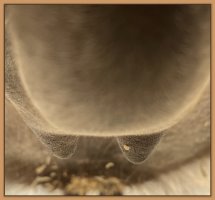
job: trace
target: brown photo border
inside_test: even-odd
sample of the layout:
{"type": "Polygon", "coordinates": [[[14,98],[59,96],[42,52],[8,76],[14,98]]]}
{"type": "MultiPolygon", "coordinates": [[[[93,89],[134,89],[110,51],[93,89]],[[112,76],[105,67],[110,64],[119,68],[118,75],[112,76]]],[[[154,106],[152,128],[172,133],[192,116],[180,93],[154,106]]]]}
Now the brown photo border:
{"type": "Polygon", "coordinates": [[[188,0],[184,1],[174,0],[135,0],[131,1],[127,0],[68,0],[33,0],[34,1],[26,0],[3,0],[5,1],[0,0],[0,64],[0,124],[0,185],[0,200],[8,199],[12,200],[19,199],[53,199],[60,199],[71,198],[80,199],[85,198],[96,199],[100,198],[105,199],[117,199],[121,198],[132,199],[138,198],[151,199],[164,199],[168,198],[175,199],[183,198],[196,199],[200,199],[204,198],[209,199],[215,199],[214,190],[214,182],[215,176],[213,172],[214,160],[215,145],[213,145],[215,141],[215,137],[213,137],[215,126],[214,117],[215,113],[214,104],[215,104],[214,100],[215,96],[213,91],[215,91],[215,70],[213,65],[215,56],[213,49],[215,45],[215,41],[213,37],[215,34],[214,26],[215,22],[214,17],[215,19],[213,0],[188,0]],[[5,179],[4,174],[4,140],[5,114],[4,101],[5,97],[4,92],[4,6],[7,4],[210,4],[211,6],[211,190],[210,195],[170,195],[166,196],[160,195],[154,196],[156,195],[148,196],[143,195],[131,196],[69,196],[46,196],[30,195],[26,196],[22,195],[12,196],[4,196],[5,191],[4,182],[5,179]]]}

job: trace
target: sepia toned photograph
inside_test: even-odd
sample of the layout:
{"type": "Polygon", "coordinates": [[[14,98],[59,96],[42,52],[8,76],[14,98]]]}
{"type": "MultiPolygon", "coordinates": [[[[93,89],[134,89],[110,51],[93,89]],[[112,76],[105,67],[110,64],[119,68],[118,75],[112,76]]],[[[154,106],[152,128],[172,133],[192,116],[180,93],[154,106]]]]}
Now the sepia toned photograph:
{"type": "Polygon", "coordinates": [[[211,51],[211,4],[4,4],[4,75],[5,87],[4,180],[6,196],[24,196],[28,195],[43,196],[150,196],[182,195],[186,196],[211,195],[211,51]]]}

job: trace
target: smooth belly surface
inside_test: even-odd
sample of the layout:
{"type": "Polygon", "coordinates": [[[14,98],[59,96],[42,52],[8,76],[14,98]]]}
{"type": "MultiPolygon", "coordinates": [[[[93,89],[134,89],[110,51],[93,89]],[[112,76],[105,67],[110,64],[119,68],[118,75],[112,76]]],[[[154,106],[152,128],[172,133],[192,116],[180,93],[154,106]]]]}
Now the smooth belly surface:
{"type": "MultiPolygon", "coordinates": [[[[122,184],[127,185],[119,194],[209,194],[210,190],[210,74],[210,6],[204,5],[148,5],[136,6],[58,5],[42,6],[36,5],[7,5],[6,10],[5,33],[5,88],[6,96],[5,105],[6,109],[5,154],[6,194],[16,194],[10,188],[14,183],[29,185],[35,178],[35,168],[44,163],[48,156],[58,168],[54,171],[61,180],[65,170],[72,176],[92,178],[102,175],[106,178],[115,177],[122,184]],[[141,187],[136,191],[130,191],[132,185],[141,187]],[[114,167],[104,168],[110,161],[114,167]]],[[[50,167],[47,172],[46,176],[50,175],[53,171],[50,167]]],[[[80,194],[75,189],[73,194],[80,194]]],[[[66,189],[65,184],[60,190],[66,189]]]]}

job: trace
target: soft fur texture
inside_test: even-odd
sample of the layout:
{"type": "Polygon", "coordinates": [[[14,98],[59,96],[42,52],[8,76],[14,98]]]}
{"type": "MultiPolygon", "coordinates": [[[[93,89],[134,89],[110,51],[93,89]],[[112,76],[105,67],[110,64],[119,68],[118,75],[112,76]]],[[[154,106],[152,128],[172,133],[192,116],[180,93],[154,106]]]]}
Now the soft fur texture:
{"type": "MultiPolygon", "coordinates": [[[[18,73],[21,83],[14,86],[17,93],[22,91],[23,111],[35,115],[32,109],[39,111],[41,115],[34,124],[25,120],[34,128],[59,134],[106,136],[149,134],[162,131],[177,123],[198,100],[209,79],[210,29],[210,7],[206,5],[200,6],[140,6],[97,6],[91,5],[85,6],[81,5],[63,6],[8,6],[7,13],[7,32],[12,51],[11,55],[18,73]]],[[[16,102],[17,94],[9,92],[14,88],[10,86],[6,91],[9,98],[16,102]]],[[[8,71],[6,75],[6,84],[12,81],[7,77],[12,72],[8,71]]]]}
{"type": "MultiPolygon", "coordinates": [[[[58,157],[70,159],[64,160],[54,158],[60,165],[76,169],[80,167],[80,161],[85,160],[90,166],[88,170],[96,171],[94,165],[100,165],[111,160],[115,162],[117,167],[112,174],[124,180],[128,179],[133,185],[149,179],[156,181],[159,174],[173,170],[178,165],[184,166],[189,175],[193,177],[195,160],[209,159],[210,135],[210,5],[132,5],[128,6],[106,5],[53,5],[49,6],[29,5],[7,5],[6,10],[6,38],[5,65],[6,97],[10,101],[6,101],[6,189],[14,182],[17,170],[21,175],[17,176],[21,182],[29,183],[33,168],[43,160],[49,154],[32,133],[36,135],[45,146],[58,157]],[[143,165],[135,166],[129,163],[121,156],[120,149],[128,160],[134,163],[141,163],[145,161],[143,165]],[[146,159],[151,152],[151,157],[146,159]],[[26,177],[22,177],[23,172],[26,177]]],[[[208,177],[206,183],[202,188],[202,194],[208,194],[209,188],[208,177]]],[[[158,194],[151,189],[136,194],[158,194]]],[[[192,193],[180,188],[173,194],[192,193]]],[[[164,179],[177,185],[171,175],[164,179]]],[[[183,176],[183,170],[179,169],[178,176],[183,176]]],[[[180,184],[183,188],[183,177],[180,184]]]]}
{"type": "MultiPolygon", "coordinates": [[[[13,105],[6,101],[5,160],[5,193],[8,195],[21,195],[29,194],[40,195],[44,194],[53,195],[58,194],[62,196],[63,192],[58,190],[51,192],[40,186],[35,188],[30,186],[34,179],[34,171],[37,166],[44,162],[47,156],[51,156],[59,165],[62,172],[66,169],[71,169],[75,175],[81,176],[86,173],[90,178],[97,175],[114,176],[119,177],[122,181],[127,181],[128,185],[123,194],[128,195],[154,195],[158,194],[162,195],[166,195],[170,194],[175,195],[210,195],[210,97],[209,89],[206,91],[194,110],[178,124],[170,129],[166,130],[160,142],[154,150],[150,157],[141,165],[133,165],[124,159],[115,140],[110,138],[81,137],[79,143],[78,148],[73,157],[65,160],[59,159],[54,156],[43,146],[24,122],[16,111],[13,105]],[[106,163],[111,161],[115,164],[113,170],[108,172],[104,167],[106,163]]],[[[94,194],[98,194],[98,190],[94,193],[92,191],[88,194],[94,194]]]]}

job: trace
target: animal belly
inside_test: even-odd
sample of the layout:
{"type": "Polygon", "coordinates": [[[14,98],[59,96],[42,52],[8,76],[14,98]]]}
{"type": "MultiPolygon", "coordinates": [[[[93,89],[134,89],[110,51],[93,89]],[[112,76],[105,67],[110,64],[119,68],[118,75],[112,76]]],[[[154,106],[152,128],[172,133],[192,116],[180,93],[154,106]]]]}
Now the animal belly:
{"type": "Polygon", "coordinates": [[[9,194],[14,192],[8,189],[18,178],[22,184],[42,185],[65,194],[86,194],[90,191],[99,191],[99,194],[123,194],[132,193],[129,188],[132,184],[140,188],[136,194],[176,194],[209,193],[209,168],[210,132],[210,6],[204,5],[102,5],[7,5],[5,21],[5,76],[6,110],[5,155],[6,189],[9,194]],[[194,173],[198,175],[200,182],[193,180],[193,185],[202,189],[196,190],[189,185],[184,185],[183,180],[193,177],[194,173]],[[175,187],[163,184],[159,191],[152,192],[163,180],[170,180],[175,187]],[[179,176],[183,177],[179,188],[175,180],[179,176]],[[104,188],[113,185],[109,191],[104,188]]]}

